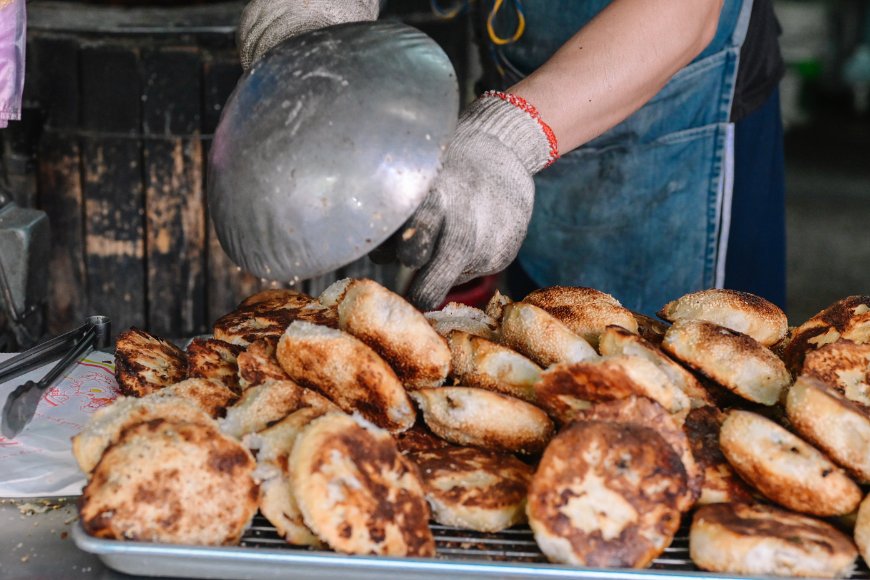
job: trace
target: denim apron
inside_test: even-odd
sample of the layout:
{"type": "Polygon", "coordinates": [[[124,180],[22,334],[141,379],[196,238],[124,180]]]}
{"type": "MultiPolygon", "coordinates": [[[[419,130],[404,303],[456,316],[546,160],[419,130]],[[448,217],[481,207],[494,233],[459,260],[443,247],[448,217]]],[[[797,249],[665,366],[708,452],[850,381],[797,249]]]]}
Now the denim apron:
{"type": "MultiPolygon", "coordinates": [[[[528,233],[518,260],[533,282],[541,286],[561,284],[592,287],[611,293],[627,307],[650,315],[670,300],[692,291],[722,285],[729,223],[733,166],[733,126],[729,122],[740,49],[747,30],[753,0],[725,0],[715,38],[695,60],[676,74],[652,100],[616,127],[558,160],[555,164],[536,176],[536,202],[528,233]]],[[[610,0],[524,0],[527,29],[521,40],[502,49],[502,55],[516,70],[527,73],[537,68],[577,31],[608,4],[610,0]]]]}

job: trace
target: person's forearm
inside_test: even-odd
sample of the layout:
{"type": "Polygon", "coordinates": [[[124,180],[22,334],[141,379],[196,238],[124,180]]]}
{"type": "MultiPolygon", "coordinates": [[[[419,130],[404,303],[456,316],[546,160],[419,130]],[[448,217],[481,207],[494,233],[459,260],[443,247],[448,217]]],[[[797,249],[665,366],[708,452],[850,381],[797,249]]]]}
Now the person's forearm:
{"type": "Polygon", "coordinates": [[[723,0],[615,0],[558,50],[544,65],[509,90],[534,105],[556,135],[561,153],[567,152],[589,141],[625,119],[655,95],[674,74],[698,55],[714,37],[723,0]]]}

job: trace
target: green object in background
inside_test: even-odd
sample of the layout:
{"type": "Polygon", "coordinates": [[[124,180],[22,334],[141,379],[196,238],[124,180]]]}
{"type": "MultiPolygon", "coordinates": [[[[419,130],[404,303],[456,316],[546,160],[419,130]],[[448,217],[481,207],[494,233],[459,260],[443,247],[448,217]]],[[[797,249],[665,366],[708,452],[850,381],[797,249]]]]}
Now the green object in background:
{"type": "Polygon", "coordinates": [[[821,77],[823,70],[823,66],[820,60],[805,60],[788,64],[789,66],[796,71],[801,78],[805,80],[813,80],[821,77]]]}

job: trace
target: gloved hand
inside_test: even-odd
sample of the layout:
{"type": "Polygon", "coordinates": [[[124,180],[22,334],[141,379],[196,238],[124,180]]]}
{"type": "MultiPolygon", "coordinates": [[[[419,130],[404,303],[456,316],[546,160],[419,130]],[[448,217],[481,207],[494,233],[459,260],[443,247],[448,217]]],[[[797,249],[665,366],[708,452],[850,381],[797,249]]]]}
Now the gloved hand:
{"type": "Polygon", "coordinates": [[[380,0],[251,0],[246,6],[242,14],[239,25],[238,40],[241,64],[245,71],[249,68],[271,48],[286,39],[301,33],[341,23],[377,20],[380,0]]]}
{"type": "Polygon", "coordinates": [[[534,196],[533,175],[558,158],[558,150],[555,136],[533,107],[521,98],[503,93],[489,92],[471,104],[461,117],[455,134],[446,152],[443,166],[424,202],[400,231],[397,249],[398,260],[408,267],[420,268],[408,293],[408,298],[421,309],[427,310],[439,306],[451,287],[477,277],[501,271],[514,259],[525,236],[531,216],[534,196]]]}

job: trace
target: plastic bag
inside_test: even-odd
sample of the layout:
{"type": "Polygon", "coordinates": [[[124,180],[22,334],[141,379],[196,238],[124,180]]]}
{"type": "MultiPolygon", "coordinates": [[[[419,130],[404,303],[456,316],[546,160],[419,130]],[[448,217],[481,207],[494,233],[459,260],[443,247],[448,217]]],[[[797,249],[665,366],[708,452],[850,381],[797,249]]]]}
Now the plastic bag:
{"type": "Polygon", "coordinates": [[[0,128],[6,128],[8,120],[19,120],[21,115],[21,104],[24,81],[25,69],[26,21],[25,0],[0,0],[0,128]]]}
{"type": "MultiPolygon", "coordinates": [[[[0,497],[45,497],[75,495],[79,494],[85,482],[85,476],[79,469],[71,451],[71,437],[79,432],[94,412],[111,403],[120,395],[114,376],[114,358],[112,354],[94,351],[69,370],[65,376],[44,395],[37,408],[34,418],[14,440],[0,438],[0,497]]],[[[55,365],[55,361],[37,370],[0,384],[0,406],[17,386],[29,380],[38,380],[55,365]]],[[[0,360],[7,358],[12,354],[0,354],[0,360]]]]}

